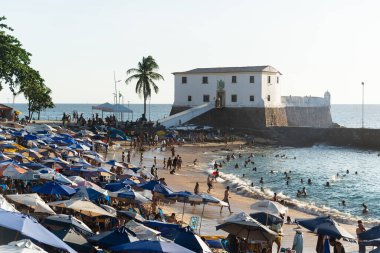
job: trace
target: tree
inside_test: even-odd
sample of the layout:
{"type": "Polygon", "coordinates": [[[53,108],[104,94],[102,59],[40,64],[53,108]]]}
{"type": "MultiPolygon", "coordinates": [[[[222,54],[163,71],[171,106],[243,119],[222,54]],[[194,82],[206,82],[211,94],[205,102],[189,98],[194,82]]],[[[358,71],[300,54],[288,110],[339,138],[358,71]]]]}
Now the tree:
{"type": "Polygon", "coordinates": [[[157,95],[159,89],[155,82],[155,81],[164,80],[163,76],[155,71],[156,71],[160,68],[152,56],[147,57],[143,57],[141,62],[139,62],[137,68],[133,68],[129,69],[126,73],[128,77],[125,82],[128,85],[132,80],[137,80],[135,90],[136,93],[143,96],[144,102],[144,113],[142,116],[143,119],[146,119],[145,114],[146,116],[146,100],[151,96],[152,92],[152,88],[157,95]]]}
{"type": "Polygon", "coordinates": [[[40,117],[40,112],[48,108],[53,108],[54,106],[51,96],[51,89],[44,85],[44,81],[39,75],[38,71],[33,70],[29,70],[28,75],[22,80],[24,80],[23,84],[20,89],[20,93],[23,93],[28,102],[28,116],[30,121],[33,117],[33,113],[38,113],[38,120],[40,117]]]}
{"type": "Polygon", "coordinates": [[[17,95],[17,90],[24,80],[28,72],[31,68],[29,67],[31,54],[21,47],[23,46],[18,39],[11,35],[6,32],[13,31],[13,29],[2,22],[7,19],[4,17],[0,17],[0,91],[3,87],[3,84],[7,84],[14,95],[17,95]]]}

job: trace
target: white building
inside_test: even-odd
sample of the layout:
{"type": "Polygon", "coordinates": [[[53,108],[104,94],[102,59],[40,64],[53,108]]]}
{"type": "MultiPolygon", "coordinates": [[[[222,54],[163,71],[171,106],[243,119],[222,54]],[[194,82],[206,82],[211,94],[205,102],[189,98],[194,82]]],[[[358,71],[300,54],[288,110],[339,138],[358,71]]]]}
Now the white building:
{"type": "Polygon", "coordinates": [[[173,73],[175,77],[175,97],[173,107],[194,107],[209,102],[215,102],[222,107],[254,107],[258,108],[271,107],[281,107],[281,96],[280,79],[281,73],[271,66],[249,66],[245,67],[233,67],[211,68],[198,68],[183,72],[177,72],[173,73]]]}

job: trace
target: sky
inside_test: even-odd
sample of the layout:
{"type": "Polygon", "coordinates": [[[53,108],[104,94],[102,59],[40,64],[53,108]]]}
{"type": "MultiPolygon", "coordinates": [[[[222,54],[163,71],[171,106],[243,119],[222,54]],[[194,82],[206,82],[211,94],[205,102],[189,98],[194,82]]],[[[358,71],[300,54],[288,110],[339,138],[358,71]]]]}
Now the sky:
{"type": "MultiPolygon", "coordinates": [[[[320,0],[316,1],[294,0],[159,0],[55,0],[0,0],[0,15],[7,18],[6,23],[14,29],[13,33],[32,54],[32,66],[40,72],[46,83],[52,89],[54,103],[95,103],[112,102],[115,90],[114,71],[118,81],[116,89],[123,94],[125,103],[142,103],[142,99],[134,91],[135,82],[125,86],[126,70],[135,67],[143,56],[153,55],[160,67],[159,71],[166,80],[158,82],[160,93],[152,95],[151,103],[172,103],[174,99],[174,78],[171,73],[201,67],[216,67],[270,65],[280,70],[283,75],[281,79],[282,95],[303,95],[321,96],[329,89],[334,104],[360,104],[362,97],[362,82],[365,82],[365,104],[380,104],[378,85],[380,77],[377,73],[380,59],[380,1],[366,0],[320,0]]],[[[11,94],[6,87],[0,93],[0,102],[12,102],[11,94]]],[[[19,104],[26,101],[20,94],[16,99],[19,104]]]]}

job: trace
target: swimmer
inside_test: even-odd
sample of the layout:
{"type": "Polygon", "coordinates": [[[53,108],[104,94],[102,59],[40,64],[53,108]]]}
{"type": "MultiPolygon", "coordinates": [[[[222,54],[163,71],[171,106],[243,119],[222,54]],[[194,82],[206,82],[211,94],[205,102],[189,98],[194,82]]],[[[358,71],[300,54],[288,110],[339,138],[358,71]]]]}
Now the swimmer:
{"type": "Polygon", "coordinates": [[[251,187],[254,187],[254,185],[252,181],[251,183],[251,187]]]}
{"type": "Polygon", "coordinates": [[[238,169],[239,167],[238,163],[235,164],[235,169],[238,169]]]}
{"type": "Polygon", "coordinates": [[[346,204],[345,200],[342,200],[342,206],[346,206],[346,204]]]}
{"type": "Polygon", "coordinates": [[[292,158],[295,159],[296,159],[296,157],[292,158]]]}
{"type": "Polygon", "coordinates": [[[260,184],[263,184],[264,182],[263,177],[261,177],[260,182],[260,184]]]}
{"type": "Polygon", "coordinates": [[[327,181],[325,185],[326,187],[330,187],[330,182],[327,181]]]}
{"type": "Polygon", "coordinates": [[[346,174],[349,174],[349,170],[346,170],[346,174]]]}
{"type": "Polygon", "coordinates": [[[312,183],[311,179],[308,179],[308,184],[312,184],[312,183]]]}
{"type": "Polygon", "coordinates": [[[356,170],[355,175],[358,175],[358,172],[356,170]]]}
{"type": "Polygon", "coordinates": [[[339,177],[339,173],[338,174],[337,172],[336,177],[339,177]]]}
{"type": "Polygon", "coordinates": [[[306,188],[304,186],[301,192],[301,194],[304,194],[302,195],[307,196],[306,188]]]}
{"type": "Polygon", "coordinates": [[[296,193],[297,197],[300,197],[302,194],[303,193],[299,190],[297,190],[297,195],[296,193]]]}
{"type": "Polygon", "coordinates": [[[302,178],[301,180],[301,184],[305,183],[304,182],[302,178]]]}
{"type": "Polygon", "coordinates": [[[251,170],[253,171],[257,171],[257,168],[255,167],[251,170]]]}
{"type": "Polygon", "coordinates": [[[245,174],[242,174],[243,179],[245,176],[245,174]]]}
{"type": "Polygon", "coordinates": [[[286,183],[286,185],[289,185],[289,180],[287,180],[286,183]]]}
{"type": "Polygon", "coordinates": [[[242,156],[241,154],[238,155],[240,159],[242,156]]]}
{"type": "Polygon", "coordinates": [[[261,192],[264,192],[264,188],[262,187],[260,188],[261,192]]]}
{"type": "Polygon", "coordinates": [[[274,174],[274,171],[272,170],[269,172],[272,174],[274,174]]]}
{"type": "Polygon", "coordinates": [[[367,211],[369,211],[367,206],[364,202],[362,205],[363,206],[363,210],[362,213],[365,214],[369,212],[367,211]]]}
{"type": "Polygon", "coordinates": [[[254,160],[253,162],[252,160],[251,164],[255,164],[254,160]]]}

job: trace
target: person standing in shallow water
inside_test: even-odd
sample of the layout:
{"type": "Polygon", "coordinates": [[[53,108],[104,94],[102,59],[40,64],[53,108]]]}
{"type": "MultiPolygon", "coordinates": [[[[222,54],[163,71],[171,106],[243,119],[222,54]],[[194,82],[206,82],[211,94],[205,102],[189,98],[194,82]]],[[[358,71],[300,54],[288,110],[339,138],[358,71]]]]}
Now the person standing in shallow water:
{"type": "MultiPolygon", "coordinates": [[[[230,199],[229,192],[230,188],[231,187],[227,186],[225,192],[224,191],[224,196],[223,201],[227,203],[228,203],[228,207],[230,214],[232,214],[231,207],[230,209],[229,197],[230,199]]],[[[220,214],[221,213],[222,213],[223,206],[221,206],[220,214]]]]}

